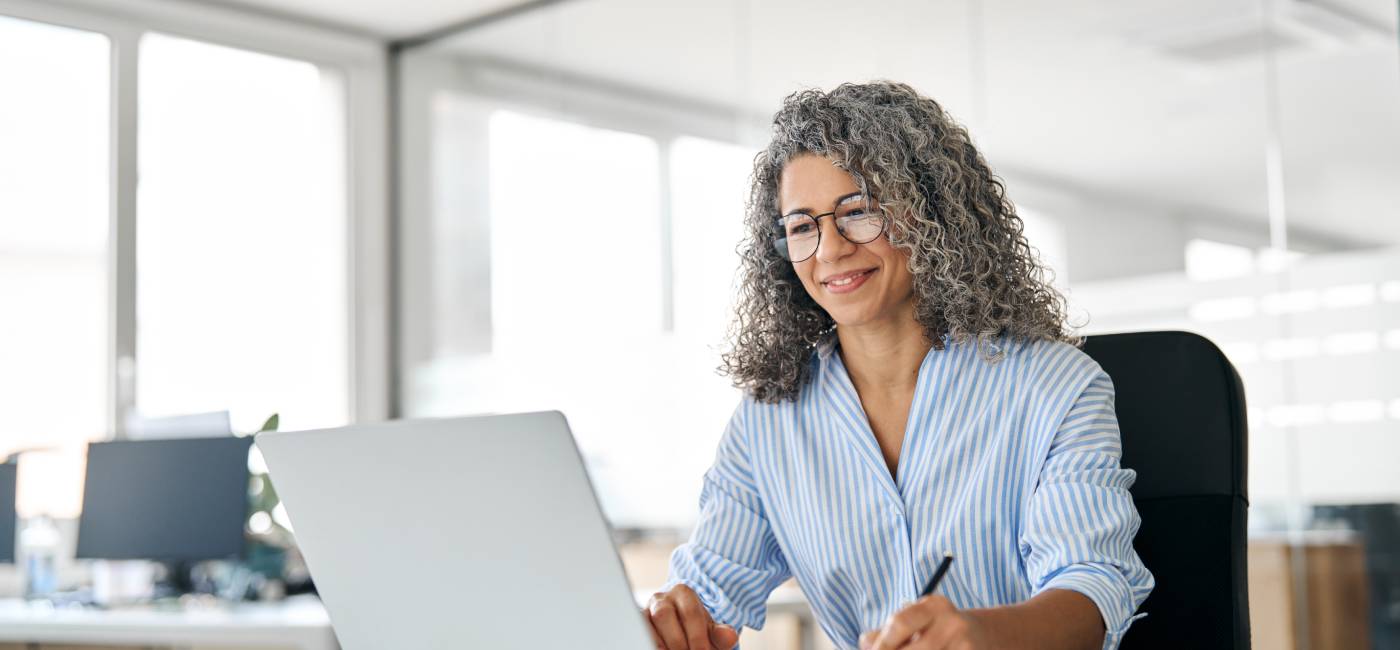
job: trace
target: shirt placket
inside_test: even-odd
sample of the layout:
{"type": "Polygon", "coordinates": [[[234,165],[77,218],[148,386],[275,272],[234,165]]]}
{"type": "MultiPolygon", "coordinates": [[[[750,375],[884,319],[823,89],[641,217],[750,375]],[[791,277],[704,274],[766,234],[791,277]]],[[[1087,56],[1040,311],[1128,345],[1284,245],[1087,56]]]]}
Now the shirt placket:
{"type": "Polygon", "coordinates": [[[896,574],[900,578],[896,582],[899,592],[897,596],[901,605],[917,600],[919,587],[915,585],[916,575],[913,553],[913,533],[907,512],[903,502],[896,502],[890,506],[892,525],[895,537],[894,544],[898,555],[897,559],[896,574]]]}

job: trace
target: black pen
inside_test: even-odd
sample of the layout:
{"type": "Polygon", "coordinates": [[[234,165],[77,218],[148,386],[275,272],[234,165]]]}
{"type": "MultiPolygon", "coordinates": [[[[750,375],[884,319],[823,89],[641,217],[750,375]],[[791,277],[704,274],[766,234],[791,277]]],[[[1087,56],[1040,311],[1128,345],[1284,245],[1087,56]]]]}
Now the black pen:
{"type": "Polygon", "coordinates": [[[950,553],[945,553],[944,557],[920,595],[921,598],[932,594],[950,567],[954,556],[950,553]]]}

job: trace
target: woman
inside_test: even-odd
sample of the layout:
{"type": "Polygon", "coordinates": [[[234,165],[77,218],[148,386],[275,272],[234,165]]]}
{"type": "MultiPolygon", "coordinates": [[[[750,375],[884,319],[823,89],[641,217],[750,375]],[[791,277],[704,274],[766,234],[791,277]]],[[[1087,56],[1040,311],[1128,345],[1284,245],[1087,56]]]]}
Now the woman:
{"type": "Polygon", "coordinates": [[[1010,201],[965,132],[936,103],[903,84],[880,82],[793,94],[774,118],[772,144],[755,159],[738,315],[724,369],[745,392],[704,481],[698,523],[691,540],[671,555],[671,579],[646,608],[658,648],[729,649],[737,643],[737,629],[762,627],[768,593],[795,576],[823,629],[838,646],[882,649],[1115,647],[1154,583],[1130,545],[1140,522],[1128,491],[1136,475],[1122,467],[1111,381],[1066,331],[1064,300],[1049,286],[1010,201]],[[933,596],[918,597],[945,552],[958,558],[933,596]]]}

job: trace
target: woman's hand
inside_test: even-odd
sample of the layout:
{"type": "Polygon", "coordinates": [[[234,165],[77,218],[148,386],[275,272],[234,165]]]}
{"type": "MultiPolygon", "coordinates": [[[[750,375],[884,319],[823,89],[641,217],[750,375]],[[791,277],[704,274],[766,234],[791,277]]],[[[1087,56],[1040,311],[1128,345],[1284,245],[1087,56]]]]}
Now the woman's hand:
{"type": "Polygon", "coordinates": [[[730,626],[716,624],[705,607],[693,591],[688,586],[680,584],[665,592],[657,592],[651,598],[643,614],[650,624],[653,641],[659,650],[732,650],[738,643],[738,633],[730,626]]]}
{"type": "Polygon", "coordinates": [[[961,612],[946,598],[936,595],[931,595],[914,602],[892,616],[881,629],[867,632],[860,637],[860,650],[981,650],[988,647],[986,636],[979,622],[967,613],[961,612]]]}

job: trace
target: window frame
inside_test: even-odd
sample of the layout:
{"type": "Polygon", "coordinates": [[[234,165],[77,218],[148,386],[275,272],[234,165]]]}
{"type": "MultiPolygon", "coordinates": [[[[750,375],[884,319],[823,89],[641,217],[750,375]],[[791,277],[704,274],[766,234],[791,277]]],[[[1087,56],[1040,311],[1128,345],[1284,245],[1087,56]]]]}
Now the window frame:
{"type": "Polygon", "coordinates": [[[0,0],[0,15],[103,34],[111,42],[109,115],[110,127],[108,223],[108,325],[106,437],[124,438],[127,415],[135,410],[135,375],[140,363],[136,347],[138,104],[138,62],[142,35],[152,32],[305,61],[338,71],[344,86],[344,138],[345,164],[347,336],[349,422],[369,422],[390,418],[391,370],[389,174],[388,57],[385,41],[311,22],[266,16],[245,10],[172,0],[0,0]]]}
{"type": "MultiPolygon", "coordinates": [[[[427,44],[396,52],[395,68],[399,77],[396,94],[398,159],[396,210],[400,230],[396,245],[398,302],[395,374],[400,380],[394,391],[398,413],[416,413],[415,367],[432,358],[434,306],[432,255],[437,212],[434,204],[432,108],[436,94],[448,91],[498,110],[649,137],[657,142],[660,234],[662,293],[662,331],[675,331],[675,271],[672,203],[672,150],[678,138],[695,137],[759,149],[767,141],[770,117],[715,104],[697,103],[693,100],[604,83],[597,80],[510,62],[461,54],[453,57],[427,44]]],[[[487,196],[484,181],[478,193],[487,196]]],[[[485,148],[474,155],[486,157],[485,148]]]]}

